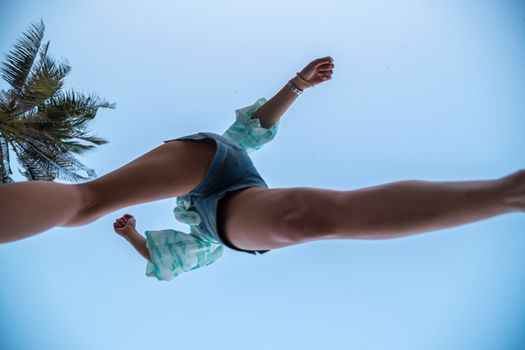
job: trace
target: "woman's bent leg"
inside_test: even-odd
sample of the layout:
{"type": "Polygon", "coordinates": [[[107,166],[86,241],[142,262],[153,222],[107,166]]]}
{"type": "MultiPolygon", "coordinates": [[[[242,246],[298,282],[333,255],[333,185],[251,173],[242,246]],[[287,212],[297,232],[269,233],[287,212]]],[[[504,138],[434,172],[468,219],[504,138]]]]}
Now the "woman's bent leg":
{"type": "Polygon", "coordinates": [[[189,192],[199,184],[207,173],[215,154],[216,148],[215,143],[207,140],[178,140],[165,143],[146,153],[127,164],[95,180],[79,184],[63,184],[47,181],[32,181],[0,185],[0,243],[22,239],[48,230],[56,226],[65,227],[73,227],[85,225],[113,211],[132,205],[178,196],[189,192]]]}

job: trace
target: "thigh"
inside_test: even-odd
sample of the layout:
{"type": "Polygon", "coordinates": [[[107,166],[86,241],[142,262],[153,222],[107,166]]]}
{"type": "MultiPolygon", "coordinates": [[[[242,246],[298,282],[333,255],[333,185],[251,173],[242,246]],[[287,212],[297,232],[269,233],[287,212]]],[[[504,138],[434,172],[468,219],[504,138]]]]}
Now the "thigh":
{"type": "Polygon", "coordinates": [[[239,192],[227,197],[223,203],[225,232],[223,233],[235,247],[247,250],[255,250],[274,249],[317,239],[329,238],[334,230],[338,204],[340,199],[339,191],[317,188],[297,187],[295,188],[278,188],[274,189],[256,188],[250,188],[239,192]]]}
{"type": "Polygon", "coordinates": [[[96,217],[127,206],[179,196],[188,193],[204,179],[214,158],[216,150],[216,145],[214,141],[209,139],[201,140],[175,140],[167,142],[146,153],[125,165],[111,172],[92,181],[81,184],[90,197],[90,204],[83,215],[96,217]]]}

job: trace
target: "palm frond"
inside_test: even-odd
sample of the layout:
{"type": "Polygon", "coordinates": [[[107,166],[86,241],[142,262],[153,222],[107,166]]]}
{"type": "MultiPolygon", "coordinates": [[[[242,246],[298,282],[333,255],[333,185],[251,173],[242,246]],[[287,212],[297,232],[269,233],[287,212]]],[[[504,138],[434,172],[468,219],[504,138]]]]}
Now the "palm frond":
{"type": "MultiPolygon", "coordinates": [[[[87,95],[71,91],[59,91],[53,96],[35,110],[31,110],[26,113],[23,118],[19,118],[0,125],[0,130],[10,139],[14,140],[27,137],[37,138],[44,134],[59,140],[80,139],[98,145],[106,144],[109,141],[88,134],[86,122],[94,118],[99,108],[114,108],[115,105],[108,102],[93,94],[87,95]]],[[[73,145],[73,149],[80,149],[85,146],[78,145],[73,145]]]]}
{"type": "Polygon", "coordinates": [[[17,118],[13,118],[13,116],[0,110],[0,130],[2,130],[2,125],[3,123],[7,123],[11,121],[16,119],[17,118]]]}
{"type": "Polygon", "coordinates": [[[48,101],[46,103],[42,108],[49,112],[58,111],[64,112],[69,117],[75,118],[78,125],[94,118],[99,108],[115,108],[115,104],[107,101],[94,94],[87,94],[70,90],[66,90],[64,91],[60,91],[48,101]]]}
{"type": "Polygon", "coordinates": [[[0,91],[0,113],[7,114],[11,114],[11,112],[15,106],[16,104],[16,98],[13,94],[13,90],[11,89],[12,90],[4,91],[5,90],[0,91]]]}
{"type": "Polygon", "coordinates": [[[15,147],[14,150],[18,158],[19,162],[24,168],[25,170],[18,168],[18,171],[29,181],[43,180],[47,181],[51,181],[55,179],[55,177],[35,167],[29,162],[25,156],[21,155],[15,147]]]}
{"type": "Polygon", "coordinates": [[[71,72],[71,67],[65,63],[55,61],[46,54],[49,46],[49,41],[43,47],[40,53],[39,61],[35,64],[29,77],[24,87],[19,93],[13,113],[16,115],[21,115],[42,104],[47,100],[51,98],[62,88],[64,78],[71,72]]]}
{"type": "Polygon", "coordinates": [[[10,165],[9,146],[5,139],[0,135],[0,183],[4,184],[7,183],[14,182],[10,175],[12,175],[12,171],[10,165]]]}
{"type": "Polygon", "coordinates": [[[39,107],[39,112],[45,115],[52,125],[52,129],[56,132],[68,135],[63,138],[76,138],[99,145],[105,144],[109,142],[95,136],[88,135],[87,122],[95,118],[99,108],[115,108],[115,104],[107,101],[94,94],[89,95],[69,90],[70,91],[60,91],[43,105],[39,107]]]}
{"type": "Polygon", "coordinates": [[[30,25],[25,33],[18,40],[11,51],[6,56],[5,60],[0,68],[2,78],[11,86],[14,91],[19,92],[23,89],[39,50],[44,33],[45,27],[43,22],[41,19],[38,23],[34,23],[30,25]]]}
{"type": "MultiPolygon", "coordinates": [[[[5,114],[7,114],[8,108],[9,108],[10,96],[7,91],[1,90],[0,93],[0,113],[5,114]]],[[[0,121],[1,123],[1,118],[0,121]]]]}
{"type": "MultiPolygon", "coordinates": [[[[57,152],[64,153],[72,153],[81,154],[96,147],[95,146],[108,143],[107,140],[96,138],[98,137],[87,135],[83,136],[81,135],[77,135],[69,130],[70,129],[59,130],[52,127],[48,129],[39,128],[33,125],[31,127],[25,128],[20,138],[27,139],[42,140],[48,147],[52,146],[57,152]],[[73,140],[74,138],[93,143],[93,145],[85,145],[73,140]]],[[[17,140],[18,136],[14,139],[17,140]]],[[[19,130],[22,128],[16,128],[19,130]]]]}
{"type": "Polygon", "coordinates": [[[81,133],[83,134],[74,134],[74,138],[75,137],[84,141],[92,143],[96,145],[101,145],[106,144],[110,141],[104,140],[106,139],[99,138],[95,136],[86,135],[86,133],[81,133]]]}
{"type": "Polygon", "coordinates": [[[26,139],[13,146],[20,161],[26,170],[23,174],[28,180],[57,178],[69,181],[89,180],[97,177],[96,172],[92,169],[88,168],[68,153],[61,152],[57,145],[46,141],[43,137],[38,139],[26,139]],[[86,171],[87,177],[77,174],[77,171],[86,171]]]}

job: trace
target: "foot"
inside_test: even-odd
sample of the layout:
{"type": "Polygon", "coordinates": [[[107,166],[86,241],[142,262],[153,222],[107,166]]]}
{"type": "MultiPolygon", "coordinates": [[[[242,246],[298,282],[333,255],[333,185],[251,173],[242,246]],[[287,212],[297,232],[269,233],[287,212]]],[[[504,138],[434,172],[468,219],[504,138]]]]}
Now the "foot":
{"type": "Polygon", "coordinates": [[[525,169],[521,169],[517,171],[500,179],[499,179],[503,195],[503,202],[510,210],[515,211],[525,211],[525,169]]]}

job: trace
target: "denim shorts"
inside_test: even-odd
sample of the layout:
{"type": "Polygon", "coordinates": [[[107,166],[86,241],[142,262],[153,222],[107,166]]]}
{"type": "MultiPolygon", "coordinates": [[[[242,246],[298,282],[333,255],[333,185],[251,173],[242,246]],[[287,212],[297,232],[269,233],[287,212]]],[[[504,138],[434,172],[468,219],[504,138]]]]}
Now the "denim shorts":
{"type": "Polygon", "coordinates": [[[244,250],[236,247],[229,241],[224,232],[224,219],[222,211],[218,213],[218,203],[229,192],[251,187],[259,187],[268,188],[268,186],[255,167],[246,151],[233,141],[221,135],[209,132],[198,133],[164,141],[164,143],[175,140],[201,140],[206,139],[214,141],[217,147],[213,160],[204,179],[188,194],[191,199],[191,206],[187,209],[196,211],[201,218],[200,228],[224,245],[234,250],[254,254],[264,254],[270,250],[244,250]],[[223,231],[219,232],[218,226],[223,231]]]}

